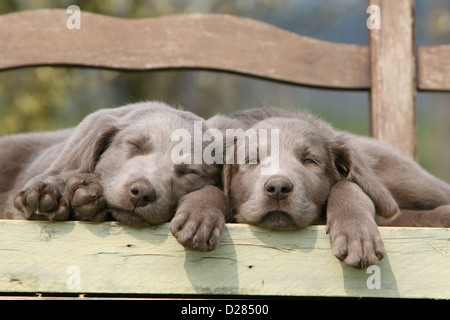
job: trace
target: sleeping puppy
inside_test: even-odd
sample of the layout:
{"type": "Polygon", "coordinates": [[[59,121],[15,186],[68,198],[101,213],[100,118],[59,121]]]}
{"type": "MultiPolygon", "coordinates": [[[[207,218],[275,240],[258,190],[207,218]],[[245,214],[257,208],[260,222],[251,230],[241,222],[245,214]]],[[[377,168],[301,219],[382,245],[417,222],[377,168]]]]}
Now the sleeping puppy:
{"type": "Polygon", "coordinates": [[[199,241],[192,245],[188,238],[183,245],[204,250],[213,249],[219,241],[213,237],[224,225],[224,209],[217,205],[210,207],[199,213],[184,207],[183,203],[197,202],[200,189],[203,194],[221,192],[214,185],[220,181],[220,169],[216,165],[192,161],[204,148],[203,143],[195,149],[193,141],[187,154],[178,154],[182,159],[174,158],[173,149],[179,142],[172,138],[173,131],[182,130],[190,136],[194,135],[195,123],[199,124],[199,129],[202,133],[207,129],[205,121],[192,113],[176,109],[157,102],[145,102],[117,108],[100,110],[88,116],[75,128],[53,132],[15,135],[0,139],[0,189],[0,218],[9,219],[66,220],[71,219],[102,221],[109,216],[127,225],[142,227],[168,222],[176,213],[182,221],[181,225],[188,229],[202,228],[198,233],[199,241]],[[215,223],[210,229],[201,226],[202,215],[209,215],[215,223]]]}
{"type": "Polygon", "coordinates": [[[335,130],[325,123],[305,113],[292,113],[278,109],[250,109],[233,114],[230,118],[241,122],[241,129],[257,133],[257,139],[247,139],[247,143],[239,146],[235,139],[232,152],[227,149],[227,160],[223,170],[223,186],[235,221],[273,229],[299,229],[312,224],[327,224],[336,257],[353,267],[363,268],[376,263],[383,258],[385,251],[376,223],[398,225],[450,226],[450,186],[428,174],[416,164],[404,157],[395,149],[380,141],[335,130]],[[244,154],[249,155],[251,148],[255,144],[258,152],[246,157],[244,162],[239,165],[236,156],[245,147],[244,154]],[[269,173],[262,172],[275,162],[279,164],[269,173]],[[420,215],[420,219],[411,215],[411,211],[420,215]],[[398,216],[399,206],[405,214],[398,216]],[[427,214],[431,210],[437,210],[434,215],[427,214]],[[273,150],[268,152],[260,152],[260,150],[273,150]]]}

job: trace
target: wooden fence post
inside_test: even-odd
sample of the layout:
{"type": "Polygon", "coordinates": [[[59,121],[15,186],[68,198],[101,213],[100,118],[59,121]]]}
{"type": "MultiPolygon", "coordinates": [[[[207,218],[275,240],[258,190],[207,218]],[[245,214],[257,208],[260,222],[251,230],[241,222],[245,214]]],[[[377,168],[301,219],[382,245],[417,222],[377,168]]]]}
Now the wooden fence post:
{"type": "Polygon", "coordinates": [[[371,130],[371,136],[389,143],[401,150],[405,155],[415,160],[417,156],[416,100],[416,73],[414,27],[414,0],[369,0],[368,5],[377,5],[372,13],[370,9],[368,14],[376,14],[371,18],[376,19],[377,9],[382,20],[378,30],[375,26],[369,28],[369,36],[371,71],[371,96],[370,100],[371,130]]]}

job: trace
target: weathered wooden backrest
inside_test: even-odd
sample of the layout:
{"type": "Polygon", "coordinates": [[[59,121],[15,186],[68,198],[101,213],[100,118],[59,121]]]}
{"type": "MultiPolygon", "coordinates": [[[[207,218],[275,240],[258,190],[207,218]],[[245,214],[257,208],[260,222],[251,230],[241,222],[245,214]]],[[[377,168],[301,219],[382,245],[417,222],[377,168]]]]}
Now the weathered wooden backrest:
{"type": "Polygon", "coordinates": [[[303,85],[333,88],[371,90],[371,134],[396,146],[411,158],[416,158],[416,107],[415,102],[417,90],[450,90],[450,46],[414,47],[414,0],[369,0],[367,5],[377,5],[380,10],[381,28],[370,30],[369,45],[365,46],[326,42],[291,33],[258,21],[234,16],[210,14],[193,14],[177,15],[148,19],[120,19],[81,11],[81,29],[71,29],[67,27],[68,14],[66,10],[54,9],[37,10],[12,13],[0,16],[0,70],[21,67],[44,65],[59,65],[82,66],[128,70],[146,70],[168,68],[191,68],[221,70],[303,85]]]}

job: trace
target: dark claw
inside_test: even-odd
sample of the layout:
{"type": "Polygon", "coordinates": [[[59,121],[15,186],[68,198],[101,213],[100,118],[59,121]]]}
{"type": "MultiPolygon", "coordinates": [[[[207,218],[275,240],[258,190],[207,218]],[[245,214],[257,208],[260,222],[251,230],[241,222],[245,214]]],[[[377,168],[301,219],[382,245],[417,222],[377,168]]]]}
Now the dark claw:
{"type": "Polygon", "coordinates": [[[382,251],[378,250],[376,251],[376,255],[378,259],[379,260],[383,259],[384,255],[382,251]]]}

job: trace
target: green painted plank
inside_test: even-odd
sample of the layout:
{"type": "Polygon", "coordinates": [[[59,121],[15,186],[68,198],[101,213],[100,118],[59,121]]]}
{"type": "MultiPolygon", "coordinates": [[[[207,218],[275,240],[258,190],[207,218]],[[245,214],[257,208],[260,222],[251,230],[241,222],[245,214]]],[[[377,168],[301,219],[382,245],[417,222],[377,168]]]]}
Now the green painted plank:
{"type": "Polygon", "coordinates": [[[171,235],[167,224],[147,229],[134,229],[115,222],[100,223],[78,222],[39,222],[2,220],[0,224],[0,292],[82,293],[161,294],[180,294],[304,296],[397,297],[450,299],[450,229],[426,228],[380,228],[388,255],[374,268],[367,270],[358,270],[345,266],[332,255],[330,241],[323,226],[315,226],[299,231],[282,232],[266,230],[241,224],[227,224],[219,249],[206,253],[187,251],[171,235]]]}

